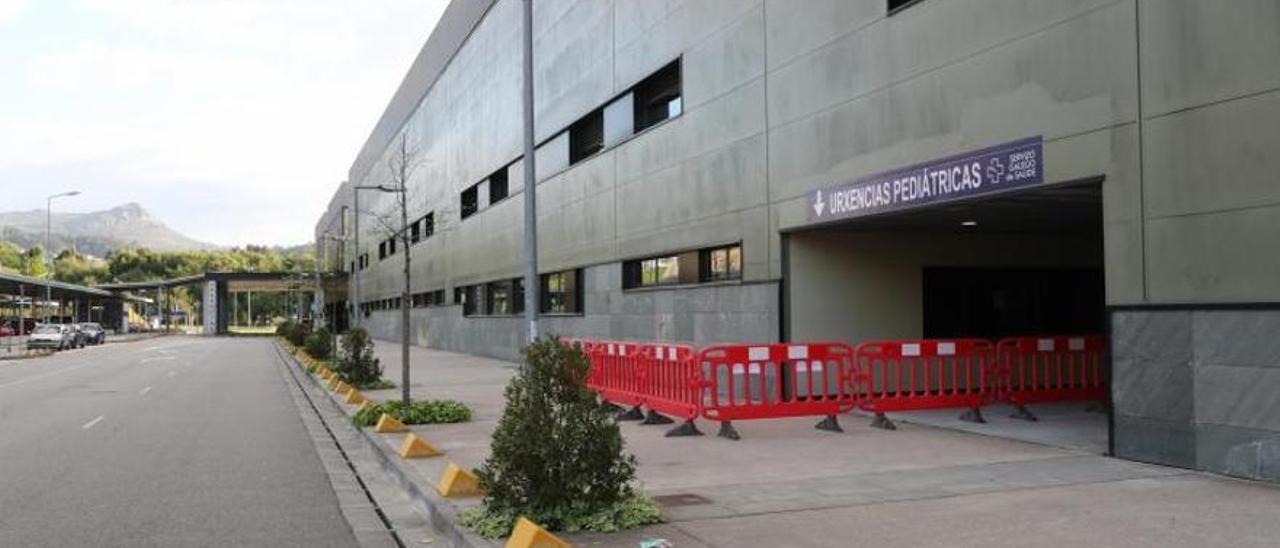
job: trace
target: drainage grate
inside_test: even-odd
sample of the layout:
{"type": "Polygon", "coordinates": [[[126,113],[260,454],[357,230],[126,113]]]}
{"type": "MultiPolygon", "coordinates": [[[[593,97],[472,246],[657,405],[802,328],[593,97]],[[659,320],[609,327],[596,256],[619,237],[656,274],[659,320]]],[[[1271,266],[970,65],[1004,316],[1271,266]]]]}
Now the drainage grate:
{"type": "Polygon", "coordinates": [[[689,493],[666,495],[654,497],[654,500],[659,504],[665,507],[677,507],[710,504],[711,500],[700,495],[689,493]]]}

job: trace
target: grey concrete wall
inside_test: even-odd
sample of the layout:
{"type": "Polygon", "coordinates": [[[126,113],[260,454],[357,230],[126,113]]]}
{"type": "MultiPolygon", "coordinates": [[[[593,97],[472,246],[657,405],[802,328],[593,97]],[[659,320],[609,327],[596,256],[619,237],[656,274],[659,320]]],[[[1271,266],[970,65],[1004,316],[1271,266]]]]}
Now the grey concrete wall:
{"type": "MultiPolygon", "coordinates": [[[[718,342],[772,342],[778,340],[778,285],[774,283],[730,283],[635,291],[622,291],[620,266],[615,264],[584,268],[585,313],[578,315],[551,315],[542,317],[541,330],[551,335],[645,341],[663,340],[702,344],[718,342]]],[[[517,359],[519,350],[526,340],[522,317],[463,316],[461,306],[417,308],[411,311],[412,341],[420,345],[511,360],[517,359]]],[[[364,319],[364,326],[378,338],[398,340],[400,316],[399,311],[378,311],[364,319]]]]}
{"type": "Polygon", "coordinates": [[[791,336],[792,340],[839,340],[855,344],[865,340],[881,338],[919,338],[923,332],[923,269],[927,267],[1101,267],[1103,250],[1094,239],[1056,236],[934,233],[818,231],[789,236],[790,255],[789,288],[791,336]]]}
{"type": "Polygon", "coordinates": [[[1280,482],[1280,387],[1280,317],[1280,310],[1209,310],[1141,311],[1119,311],[1112,314],[1113,390],[1115,421],[1115,454],[1120,457],[1204,470],[1252,479],[1280,482]]]}

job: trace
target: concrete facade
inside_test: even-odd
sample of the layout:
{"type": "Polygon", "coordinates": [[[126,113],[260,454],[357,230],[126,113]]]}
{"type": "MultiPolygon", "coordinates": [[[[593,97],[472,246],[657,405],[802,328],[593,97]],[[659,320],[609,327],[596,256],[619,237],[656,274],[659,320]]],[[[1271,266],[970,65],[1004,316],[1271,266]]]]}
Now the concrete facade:
{"type": "MultiPolygon", "coordinates": [[[[902,247],[933,250],[932,264],[1103,265],[1115,350],[1115,451],[1122,456],[1275,480],[1278,410],[1263,403],[1229,406],[1229,396],[1280,390],[1280,377],[1271,374],[1280,359],[1262,328],[1275,316],[1257,304],[1280,302],[1280,153],[1280,5],[1272,0],[1129,0],[921,1],[890,15],[886,0],[538,0],[534,2],[540,270],[584,269],[584,313],[547,319],[546,331],[573,335],[693,341],[918,336],[913,277],[926,262],[900,260],[902,247]],[[975,245],[956,249],[928,233],[872,235],[809,227],[806,197],[810,191],[899,167],[1031,136],[1043,137],[1045,188],[1100,178],[1101,226],[1093,235],[1028,235],[1012,255],[975,245]],[[609,142],[603,151],[570,166],[564,129],[677,58],[681,64],[682,114],[644,131],[609,142]],[[622,290],[622,261],[733,243],[742,245],[741,281],[650,290],[622,290]],[[1133,348],[1172,348],[1192,344],[1180,358],[1154,359],[1133,348]],[[1220,360],[1222,344],[1250,354],[1248,365],[1220,360]],[[1185,318],[1186,328],[1154,329],[1169,317],[1185,318]]],[[[322,238],[337,231],[353,185],[389,184],[387,166],[400,138],[420,154],[410,185],[410,218],[435,211],[435,235],[414,246],[414,292],[444,290],[451,304],[454,288],[521,275],[520,1],[454,0],[316,226],[318,244],[343,246],[348,264],[359,252],[322,238]],[[459,193],[507,165],[512,196],[461,220],[459,193]]],[[[508,358],[515,355],[523,332],[516,317],[464,317],[458,305],[414,309],[415,340],[430,346],[508,358]]],[[[359,276],[365,301],[399,297],[401,256],[377,259],[377,243],[387,235],[372,217],[391,211],[391,195],[362,193],[362,248],[372,262],[359,276]]],[[[384,310],[364,319],[378,337],[392,337],[397,313],[384,310]]]]}

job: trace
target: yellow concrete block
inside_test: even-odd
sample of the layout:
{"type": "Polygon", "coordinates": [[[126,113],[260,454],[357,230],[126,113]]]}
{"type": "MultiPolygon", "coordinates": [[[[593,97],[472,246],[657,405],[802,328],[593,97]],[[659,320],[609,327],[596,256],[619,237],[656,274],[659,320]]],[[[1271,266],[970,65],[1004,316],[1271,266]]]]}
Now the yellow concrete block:
{"type": "Polygon", "coordinates": [[[407,426],[389,414],[382,413],[375,427],[375,432],[382,433],[400,433],[410,431],[407,426]]]}
{"type": "Polygon", "coordinates": [[[360,392],[353,387],[348,393],[345,400],[347,404],[361,405],[367,401],[360,392]]]}
{"type": "Polygon", "coordinates": [[[436,488],[439,494],[444,497],[457,497],[480,496],[484,493],[480,486],[478,477],[471,472],[466,470],[451,462],[447,466],[436,488]]]}
{"type": "Polygon", "coordinates": [[[399,450],[399,454],[404,458],[421,458],[438,456],[444,453],[439,450],[424,439],[413,433],[409,433],[403,442],[399,450]]]}
{"type": "Polygon", "coordinates": [[[372,402],[366,399],[361,405],[360,403],[359,411],[363,411],[371,407],[373,404],[372,402]]]}
{"type": "Polygon", "coordinates": [[[571,544],[557,537],[527,518],[520,517],[504,548],[570,548],[571,544]]]}

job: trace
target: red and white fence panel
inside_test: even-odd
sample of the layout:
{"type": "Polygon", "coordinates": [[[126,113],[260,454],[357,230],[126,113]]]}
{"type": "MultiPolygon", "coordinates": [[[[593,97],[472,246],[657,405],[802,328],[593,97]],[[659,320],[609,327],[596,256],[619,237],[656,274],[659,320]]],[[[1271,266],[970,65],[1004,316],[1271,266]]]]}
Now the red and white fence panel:
{"type": "Polygon", "coordinates": [[[997,344],[996,377],[998,381],[997,393],[1000,399],[1018,407],[1031,403],[1065,401],[1105,401],[1107,397],[1106,368],[1106,338],[1101,336],[1042,336],[1038,337],[1014,337],[1001,339],[997,344]]]}
{"type": "Polygon", "coordinates": [[[834,416],[853,408],[855,401],[849,378],[854,374],[854,351],[848,344],[835,342],[784,344],[741,344],[712,346],[700,352],[697,359],[708,388],[707,401],[703,409],[704,418],[721,422],[721,436],[737,439],[737,435],[730,424],[731,420],[815,416],[827,417],[817,427],[829,430],[840,430],[834,416]]]}
{"type": "Polygon", "coordinates": [[[864,342],[856,347],[857,375],[854,379],[859,409],[877,414],[875,425],[892,429],[892,423],[883,417],[885,412],[944,408],[968,408],[968,413],[962,419],[982,422],[980,407],[992,399],[988,383],[994,363],[994,345],[989,341],[978,339],[912,339],[908,340],[881,340],[864,342]]]}

